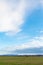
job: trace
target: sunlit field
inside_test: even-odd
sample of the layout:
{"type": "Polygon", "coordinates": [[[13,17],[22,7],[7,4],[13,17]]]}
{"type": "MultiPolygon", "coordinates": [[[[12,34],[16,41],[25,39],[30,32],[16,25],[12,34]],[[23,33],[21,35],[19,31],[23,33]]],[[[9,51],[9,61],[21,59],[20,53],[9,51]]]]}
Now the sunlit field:
{"type": "Polygon", "coordinates": [[[0,65],[43,65],[43,56],[0,56],[0,65]]]}

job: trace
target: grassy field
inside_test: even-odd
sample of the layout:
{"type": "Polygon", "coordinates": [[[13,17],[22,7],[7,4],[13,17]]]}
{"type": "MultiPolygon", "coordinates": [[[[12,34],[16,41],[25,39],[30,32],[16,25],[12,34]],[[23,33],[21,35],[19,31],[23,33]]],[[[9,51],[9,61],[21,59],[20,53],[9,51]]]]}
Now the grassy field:
{"type": "Polygon", "coordinates": [[[43,65],[43,56],[0,56],[0,65],[43,65]]]}

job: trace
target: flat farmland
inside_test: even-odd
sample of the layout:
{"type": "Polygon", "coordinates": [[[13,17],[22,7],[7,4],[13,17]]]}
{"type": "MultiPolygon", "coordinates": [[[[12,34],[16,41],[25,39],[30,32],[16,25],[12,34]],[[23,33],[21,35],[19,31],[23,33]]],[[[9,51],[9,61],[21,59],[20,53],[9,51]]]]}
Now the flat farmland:
{"type": "Polygon", "coordinates": [[[43,65],[43,56],[0,56],[0,65],[43,65]]]}

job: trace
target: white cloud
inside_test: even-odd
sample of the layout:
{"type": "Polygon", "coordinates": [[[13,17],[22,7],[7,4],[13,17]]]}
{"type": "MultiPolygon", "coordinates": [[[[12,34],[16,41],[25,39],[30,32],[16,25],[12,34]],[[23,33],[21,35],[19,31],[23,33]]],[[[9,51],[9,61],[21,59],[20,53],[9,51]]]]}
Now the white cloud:
{"type": "MultiPolygon", "coordinates": [[[[11,0],[12,1],[2,0],[3,1],[0,0],[0,32],[5,32],[6,34],[6,35],[14,33],[15,34],[21,31],[22,31],[21,27],[24,22],[24,18],[25,16],[26,10],[29,11],[30,14],[34,9],[35,8],[36,8],[38,4],[37,1],[32,0],[34,1],[30,1],[26,0],[28,1],[22,0],[18,1],[18,3],[16,2],[15,3],[11,0]]],[[[16,0],[15,0],[15,1],[16,1],[16,0]]]]}
{"type": "Polygon", "coordinates": [[[32,40],[26,43],[23,43],[19,45],[14,46],[16,45],[9,46],[5,48],[2,49],[6,51],[11,51],[20,50],[28,48],[38,48],[43,46],[43,37],[36,37],[38,38],[35,37],[34,39],[30,39],[32,40]]]}
{"type": "MultiPolygon", "coordinates": [[[[0,15],[0,32],[11,32],[11,31],[14,31],[15,33],[21,31],[20,29],[21,24],[23,23],[23,18],[22,17],[23,14],[22,14],[22,11],[19,11],[19,8],[21,8],[21,5],[18,6],[18,9],[14,11],[13,12],[11,8],[10,5],[7,4],[5,2],[0,2],[0,13],[1,15],[0,15]],[[20,6],[20,7],[19,7],[20,6]],[[11,10],[10,9],[11,9],[11,10]]],[[[24,6],[23,6],[24,7],[24,6]]],[[[23,10],[23,9],[22,10],[23,10]]]]}
{"type": "Polygon", "coordinates": [[[10,54],[10,52],[4,51],[0,51],[0,55],[3,55],[10,54]]]}
{"type": "MultiPolygon", "coordinates": [[[[4,53],[9,54],[13,51],[26,49],[34,48],[38,48],[43,47],[43,37],[39,36],[41,37],[34,37],[34,39],[32,39],[29,41],[28,42],[17,45],[10,45],[0,49],[1,50],[0,53],[1,51],[0,55],[1,53],[4,54],[2,53],[6,54],[4,53]]],[[[18,52],[18,54],[19,54],[19,53],[18,52]]]]}

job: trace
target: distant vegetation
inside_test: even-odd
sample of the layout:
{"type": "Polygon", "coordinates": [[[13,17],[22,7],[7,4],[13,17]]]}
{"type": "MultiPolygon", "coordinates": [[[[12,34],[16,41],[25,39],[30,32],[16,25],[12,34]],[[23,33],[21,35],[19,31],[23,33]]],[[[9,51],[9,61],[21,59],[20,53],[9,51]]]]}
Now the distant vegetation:
{"type": "Polygon", "coordinates": [[[43,56],[39,55],[35,56],[35,55],[28,56],[28,55],[23,56],[25,55],[21,56],[22,55],[18,56],[0,56],[0,65],[43,65],[43,56]]]}

